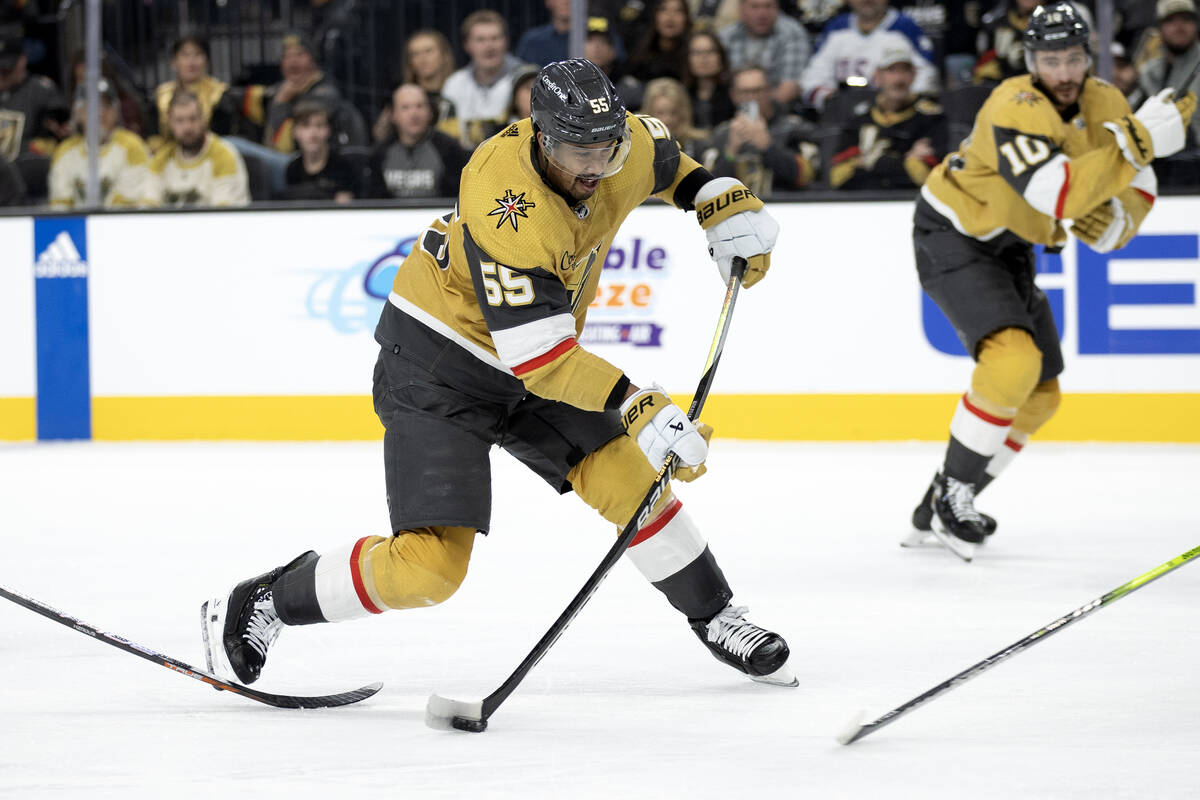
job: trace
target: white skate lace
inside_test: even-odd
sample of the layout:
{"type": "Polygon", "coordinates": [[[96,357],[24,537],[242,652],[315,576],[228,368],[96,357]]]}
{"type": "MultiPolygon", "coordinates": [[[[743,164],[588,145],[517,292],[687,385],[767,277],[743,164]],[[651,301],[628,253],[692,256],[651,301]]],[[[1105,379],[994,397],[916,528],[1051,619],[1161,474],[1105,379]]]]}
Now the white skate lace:
{"type": "Polygon", "coordinates": [[[242,638],[265,660],[268,649],[277,638],[283,626],[274,609],[272,595],[268,593],[265,597],[255,602],[254,610],[247,624],[247,628],[242,638]]]}
{"type": "Polygon", "coordinates": [[[740,658],[745,660],[751,652],[769,636],[769,632],[746,621],[742,616],[748,612],[748,607],[738,607],[728,606],[707,623],[707,639],[740,658]]]}
{"type": "Polygon", "coordinates": [[[945,498],[957,520],[982,524],[982,517],[975,509],[973,504],[974,498],[974,488],[972,484],[959,481],[953,478],[946,477],[946,485],[945,498]]]}

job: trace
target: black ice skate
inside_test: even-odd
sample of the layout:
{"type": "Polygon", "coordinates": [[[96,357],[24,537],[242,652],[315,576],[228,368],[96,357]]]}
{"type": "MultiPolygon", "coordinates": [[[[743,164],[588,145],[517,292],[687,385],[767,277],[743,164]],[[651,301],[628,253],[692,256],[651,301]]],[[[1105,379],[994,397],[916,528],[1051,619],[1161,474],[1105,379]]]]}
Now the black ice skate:
{"type": "Polygon", "coordinates": [[[794,687],[799,684],[787,665],[789,649],[784,639],[779,635],[756,626],[744,619],[747,608],[728,605],[709,620],[690,620],[691,628],[716,658],[746,674],[754,681],[783,686],[794,687]]]}
{"type": "Polygon", "coordinates": [[[973,557],[976,545],[984,541],[986,534],[982,517],[974,508],[974,485],[939,474],[934,480],[931,524],[934,535],[950,550],[965,561],[970,561],[973,557]]]}
{"type": "MultiPolygon", "coordinates": [[[[911,519],[914,530],[901,541],[901,547],[918,547],[931,540],[932,532],[933,500],[934,485],[941,475],[940,470],[934,477],[917,507],[913,510],[911,519]]],[[[994,518],[982,512],[977,512],[981,518],[985,535],[989,537],[993,535],[998,524],[994,518]]]]}
{"type": "Polygon", "coordinates": [[[202,631],[208,670],[224,680],[251,684],[259,678],[269,649],[283,626],[274,608],[272,586],[282,574],[317,558],[317,554],[309,550],[285,566],[236,585],[226,598],[217,597],[202,605],[202,631]]]}

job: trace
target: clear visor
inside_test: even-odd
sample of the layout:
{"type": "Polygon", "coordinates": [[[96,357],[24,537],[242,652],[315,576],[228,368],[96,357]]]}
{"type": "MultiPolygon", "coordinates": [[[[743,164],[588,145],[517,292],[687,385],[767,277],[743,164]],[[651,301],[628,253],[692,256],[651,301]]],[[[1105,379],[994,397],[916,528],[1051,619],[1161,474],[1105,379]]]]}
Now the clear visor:
{"type": "Polygon", "coordinates": [[[611,176],[621,170],[628,156],[631,139],[631,132],[627,123],[622,134],[618,139],[592,145],[579,145],[563,142],[543,133],[542,148],[548,160],[556,167],[569,175],[580,178],[595,179],[611,176]]]}

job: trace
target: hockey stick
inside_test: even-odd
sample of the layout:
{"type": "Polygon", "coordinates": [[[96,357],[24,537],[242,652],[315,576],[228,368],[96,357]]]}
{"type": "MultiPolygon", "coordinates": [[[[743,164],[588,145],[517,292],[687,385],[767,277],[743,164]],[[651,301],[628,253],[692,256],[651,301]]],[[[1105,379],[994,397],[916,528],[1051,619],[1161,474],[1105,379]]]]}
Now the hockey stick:
{"type": "Polygon", "coordinates": [[[226,682],[204,671],[130,641],[116,634],[103,631],[24,595],[0,586],[0,596],[56,622],[131,654],[147,660],[178,673],[210,685],[219,691],[229,691],[267,705],[281,708],[304,709],[343,706],[363,700],[375,694],[382,687],[382,683],[374,683],[348,692],[319,696],[300,696],[271,694],[236,684],[226,682]]]}
{"type": "Polygon", "coordinates": [[[1037,643],[1097,610],[1116,601],[1186,563],[1200,555],[1200,545],[1101,596],[1063,616],[1006,648],[997,652],[904,704],[888,712],[873,722],[862,724],[863,714],[859,714],[836,739],[844,745],[849,745],[891,723],[915,709],[1037,643]]]}
{"type": "MultiPolygon", "coordinates": [[[[624,553],[639,530],[645,523],[654,505],[668,488],[677,458],[672,454],[661,465],[651,486],[632,517],[598,566],[566,608],[509,677],[492,693],[479,702],[458,701],[433,694],[427,704],[425,721],[429,727],[448,730],[452,728],[472,732],[486,731],[488,719],[546,654],[588,601],[624,553]]],[[[735,258],[716,332],[707,359],[705,367],[688,412],[689,420],[697,419],[709,393],[730,325],[733,309],[746,265],[744,260],[735,258]]]]}

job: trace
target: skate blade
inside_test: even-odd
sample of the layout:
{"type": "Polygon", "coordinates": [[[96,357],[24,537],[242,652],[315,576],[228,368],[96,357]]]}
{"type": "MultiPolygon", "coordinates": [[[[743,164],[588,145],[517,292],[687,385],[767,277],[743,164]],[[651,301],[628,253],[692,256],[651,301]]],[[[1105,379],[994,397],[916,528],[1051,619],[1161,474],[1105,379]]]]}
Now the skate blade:
{"type": "Polygon", "coordinates": [[[766,684],[793,688],[798,686],[798,680],[791,671],[786,663],[774,672],[767,675],[759,676],[751,675],[749,676],[753,681],[766,684]]]}
{"type": "Polygon", "coordinates": [[[229,683],[238,683],[239,681],[229,661],[223,645],[223,639],[225,616],[225,601],[220,598],[215,598],[202,604],[202,637],[208,671],[220,679],[229,683]]]}
{"type": "Polygon", "coordinates": [[[472,732],[483,732],[487,726],[487,720],[483,718],[482,701],[470,702],[456,701],[433,693],[427,702],[425,723],[428,727],[439,730],[462,730],[472,732]]]}
{"type": "Polygon", "coordinates": [[[942,544],[951,552],[967,563],[971,563],[976,551],[976,544],[965,542],[952,535],[938,529],[937,525],[935,525],[932,532],[939,542],[942,544]]]}

